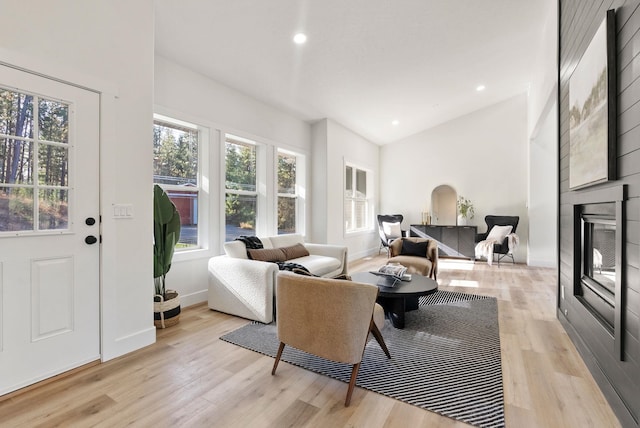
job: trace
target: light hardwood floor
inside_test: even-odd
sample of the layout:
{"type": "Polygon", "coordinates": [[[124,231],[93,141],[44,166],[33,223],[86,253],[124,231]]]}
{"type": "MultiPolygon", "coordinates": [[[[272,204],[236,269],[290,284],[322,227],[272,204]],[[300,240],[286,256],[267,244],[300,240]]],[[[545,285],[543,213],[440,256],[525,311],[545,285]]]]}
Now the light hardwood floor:
{"type": "MultiPolygon", "coordinates": [[[[204,303],[184,309],[179,325],[158,332],[156,344],[106,363],[98,365],[0,401],[0,427],[79,426],[118,427],[123,426],[264,427],[464,427],[468,425],[356,387],[350,408],[343,407],[347,384],[281,362],[276,376],[270,375],[273,359],[219,340],[220,336],[245,324],[246,320],[212,311],[204,303]]],[[[441,259],[438,281],[441,289],[495,296],[498,300],[506,417],[507,427],[618,427],[618,422],[570,340],[555,317],[556,270],[507,264],[488,266],[484,263],[461,262],[441,259]]],[[[385,256],[351,262],[350,272],[368,270],[385,262],[385,256]]]]}

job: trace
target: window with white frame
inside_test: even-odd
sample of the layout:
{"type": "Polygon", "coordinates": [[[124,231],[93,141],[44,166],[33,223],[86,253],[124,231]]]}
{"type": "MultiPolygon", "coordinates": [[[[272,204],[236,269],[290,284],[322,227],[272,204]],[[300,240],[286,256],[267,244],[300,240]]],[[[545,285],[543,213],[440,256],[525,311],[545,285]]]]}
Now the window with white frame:
{"type": "Polygon", "coordinates": [[[258,204],[257,169],[257,150],[255,142],[226,133],[225,138],[225,241],[231,241],[242,235],[255,235],[258,204]]]}
{"type": "Polygon", "coordinates": [[[202,196],[200,172],[199,145],[205,131],[197,125],[168,117],[158,115],[154,115],[153,150],[154,155],[153,170],[153,181],[165,190],[180,214],[181,222],[180,240],[176,246],[176,251],[200,247],[198,222],[202,196]]]}
{"type": "Polygon", "coordinates": [[[372,206],[371,199],[372,194],[369,182],[371,178],[371,174],[368,170],[349,164],[345,165],[345,186],[344,209],[345,233],[368,230],[372,228],[370,211],[372,206]]]}
{"type": "Polygon", "coordinates": [[[299,160],[303,158],[299,155],[279,148],[277,159],[277,228],[278,234],[296,233],[300,231],[301,225],[301,206],[300,190],[303,179],[299,165],[299,160]]]}

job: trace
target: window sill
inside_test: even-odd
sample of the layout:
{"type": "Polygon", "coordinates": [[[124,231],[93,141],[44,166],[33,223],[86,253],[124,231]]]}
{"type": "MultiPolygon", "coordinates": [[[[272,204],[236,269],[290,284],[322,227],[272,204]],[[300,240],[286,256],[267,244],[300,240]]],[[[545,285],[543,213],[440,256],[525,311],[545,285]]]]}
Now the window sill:
{"type": "Polygon", "coordinates": [[[372,228],[373,229],[360,230],[354,231],[344,232],[344,237],[347,238],[354,237],[371,234],[375,232],[376,231],[372,228]]]}
{"type": "Polygon", "coordinates": [[[210,249],[200,248],[193,248],[195,249],[183,250],[174,252],[172,262],[178,262],[194,260],[199,259],[212,257],[214,255],[210,249]]]}

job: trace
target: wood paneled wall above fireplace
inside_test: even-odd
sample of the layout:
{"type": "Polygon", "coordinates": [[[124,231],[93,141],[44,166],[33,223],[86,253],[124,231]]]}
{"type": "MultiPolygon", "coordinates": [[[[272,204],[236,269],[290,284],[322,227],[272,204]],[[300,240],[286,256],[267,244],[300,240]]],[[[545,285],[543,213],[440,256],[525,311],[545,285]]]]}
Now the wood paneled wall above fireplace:
{"type": "MultiPolygon", "coordinates": [[[[588,0],[580,1],[559,0],[559,171],[559,262],[558,317],[583,357],[624,427],[638,427],[640,416],[640,290],[640,68],[640,8],[637,1],[588,0]],[[569,190],[569,83],[571,75],[597,29],[609,9],[615,10],[617,101],[617,146],[616,153],[617,175],[612,181],[577,190],[569,190]],[[615,235],[614,264],[607,272],[608,278],[614,278],[612,288],[598,282],[604,278],[594,274],[594,242],[588,239],[604,240],[606,234],[615,235]],[[594,219],[599,226],[585,224],[594,219]]],[[[610,245],[599,241],[595,247],[610,245]]]]}

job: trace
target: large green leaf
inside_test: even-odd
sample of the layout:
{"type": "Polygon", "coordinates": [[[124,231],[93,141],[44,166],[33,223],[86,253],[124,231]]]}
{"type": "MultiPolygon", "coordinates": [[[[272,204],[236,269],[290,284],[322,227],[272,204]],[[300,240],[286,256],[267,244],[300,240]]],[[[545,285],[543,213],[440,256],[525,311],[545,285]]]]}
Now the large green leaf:
{"type": "Polygon", "coordinates": [[[161,293],[164,294],[164,276],[169,272],[176,243],[179,241],[181,225],[179,213],[175,206],[166,193],[157,183],[154,187],[154,277],[158,278],[162,277],[162,287],[161,293]]]}

